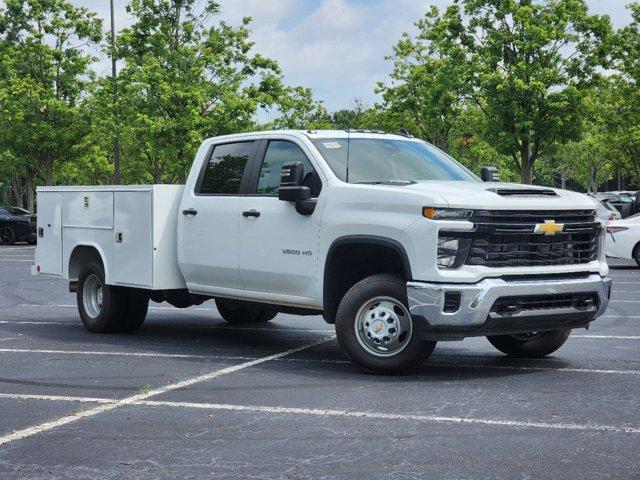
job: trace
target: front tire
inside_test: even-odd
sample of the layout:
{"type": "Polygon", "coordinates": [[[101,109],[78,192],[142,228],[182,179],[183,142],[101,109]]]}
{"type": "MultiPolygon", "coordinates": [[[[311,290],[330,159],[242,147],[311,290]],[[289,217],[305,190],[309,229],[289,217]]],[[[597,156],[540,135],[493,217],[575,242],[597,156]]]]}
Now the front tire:
{"type": "Polygon", "coordinates": [[[273,310],[263,310],[241,306],[236,307],[232,303],[226,302],[216,299],[215,301],[217,309],[224,320],[231,324],[265,323],[275,318],[278,312],[273,310]]]}
{"type": "Polygon", "coordinates": [[[510,335],[488,336],[487,338],[492,345],[497,349],[508,356],[522,358],[540,358],[548,355],[558,350],[566,342],[570,335],[571,329],[564,329],[562,330],[543,332],[533,332],[526,334],[510,335]]]}
{"type": "Polygon", "coordinates": [[[341,301],[337,311],[335,324],[338,342],[349,359],[365,373],[386,374],[406,373],[416,369],[429,357],[435,348],[436,342],[421,339],[419,335],[419,325],[411,316],[407,307],[406,282],[400,277],[390,274],[377,274],[364,279],[350,288],[341,301]]]}
{"type": "Polygon", "coordinates": [[[634,247],[633,256],[633,257],[639,268],[640,266],[640,243],[639,243],[634,247]]]}

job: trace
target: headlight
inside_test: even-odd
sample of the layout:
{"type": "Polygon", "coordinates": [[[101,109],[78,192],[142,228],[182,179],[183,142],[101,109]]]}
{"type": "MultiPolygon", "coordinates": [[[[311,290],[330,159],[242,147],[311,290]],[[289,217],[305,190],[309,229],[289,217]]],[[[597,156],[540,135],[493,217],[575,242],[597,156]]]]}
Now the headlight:
{"type": "Polygon", "coordinates": [[[455,263],[459,246],[460,240],[443,237],[438,239],[437,258],[437,264],[438,268],[452,268],[455,263]]]}
{"type": "Polygon", "coordinates": [[[438,238],[437,249],[437,269],[455,269],[460,267],[465,261],[470,244],[470,240],[465,238],[459,238],[443,236],[438,238]]]}
{"type": "Polygon", "coordinates": [[[436,208],[432,207],[423,207],[422,212],[423,217],[428,218],[432,220],[469,220],[473,214],[473,210],[467,209],[436,208]]]}

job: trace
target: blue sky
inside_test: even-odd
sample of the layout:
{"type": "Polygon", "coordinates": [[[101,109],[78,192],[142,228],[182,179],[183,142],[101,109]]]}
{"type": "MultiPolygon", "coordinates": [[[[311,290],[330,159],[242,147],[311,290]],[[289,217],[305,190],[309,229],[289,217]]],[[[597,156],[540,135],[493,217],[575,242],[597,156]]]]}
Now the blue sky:
{"type": "MultiPolygon", "coordinates": [[[[317,99],[322,99],[330,110],[352,107],[357,99],[369,105],[379,100],[373,91],[377,81],[385,79],[391,69],[391,62],[384,59],[403,31],[413,31],[413,23],[422,16],[431,4],[441,8],[453,2],[449,0],[220,0],[222,11],[220,18],[237,25],[245,15],[253,18],[251,29],[256,51],[278,61],[289,84],[312,87],[317,99]]],[[[625,6],[631,0],[587,0],[592,13],[609,14],[617,27],[628,23],[630,16],[625,6]]],[[[71,0],[73,4],[85,6],[95,11],[108,22],[108,0],[71,0]]],[[[126,0],[115,0],[117,28],[121,28],[130,24],[132,20],[125,12],[126,0]]],[[[99,74],[108,73],[108,61],[101,61],[96,67],[99,74]]]]}

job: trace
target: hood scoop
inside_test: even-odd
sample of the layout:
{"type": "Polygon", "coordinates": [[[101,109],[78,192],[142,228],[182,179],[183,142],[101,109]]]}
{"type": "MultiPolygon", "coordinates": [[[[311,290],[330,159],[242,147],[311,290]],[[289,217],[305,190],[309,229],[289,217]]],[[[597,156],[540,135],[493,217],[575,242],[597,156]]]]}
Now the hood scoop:
{"type": "Polygon", "coordinates": [[[497,194],[501,196],[510,197],[529,197],[536,196],[551,197],[558,196],[554,190],[548,189],[522,188],[516,188],[512,189],[506,188],[490,188],[486,190],[497,194]]]}

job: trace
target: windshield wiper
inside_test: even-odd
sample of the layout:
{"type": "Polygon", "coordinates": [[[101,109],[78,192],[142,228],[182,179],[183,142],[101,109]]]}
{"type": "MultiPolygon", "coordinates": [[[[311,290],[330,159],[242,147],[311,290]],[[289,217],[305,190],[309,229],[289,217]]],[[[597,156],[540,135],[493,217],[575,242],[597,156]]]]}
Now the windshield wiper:
{"type": "Polygon", "coordinates": [[[377,181],[373,181],[351,182],[357,184],[382,185],[396,185],[400,186],[409,185],[417,183],[416,181],[412,180],[403,180],[391,179],[393,180],[377,181]]]}

